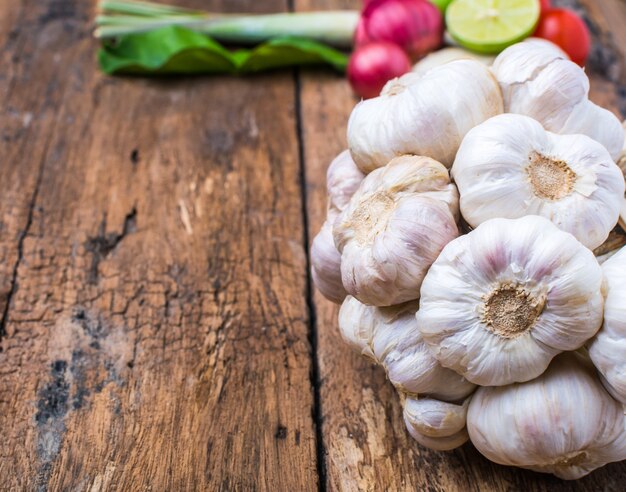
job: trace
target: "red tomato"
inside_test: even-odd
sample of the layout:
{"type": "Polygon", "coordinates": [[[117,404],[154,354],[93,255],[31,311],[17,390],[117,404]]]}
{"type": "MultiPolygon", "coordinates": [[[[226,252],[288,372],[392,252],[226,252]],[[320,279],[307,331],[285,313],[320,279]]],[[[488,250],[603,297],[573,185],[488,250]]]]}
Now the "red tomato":
{"type": "Polygon", "coordinates": [[[536,30],[534,36],[546,39],[556,44],[564,50],[576,64],[583,66],[589,53],[591,41],[589,31],[585,23],[575,12],[565,9],[550,9],[542,15],[536,30]]]}
{"type": "Polygon", "coordinates": [[[549,0],[538,0],[540,1],[541,15],[542,15],[546,12],[551,8],[551,1],[549,0]]]}

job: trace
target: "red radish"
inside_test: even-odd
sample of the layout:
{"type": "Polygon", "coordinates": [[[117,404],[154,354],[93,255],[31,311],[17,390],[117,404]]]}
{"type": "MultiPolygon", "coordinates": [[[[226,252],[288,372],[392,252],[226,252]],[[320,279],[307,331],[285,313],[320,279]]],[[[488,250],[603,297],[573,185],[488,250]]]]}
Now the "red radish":
{"type": "Polygon", "coordinates": [[[356,32],[355,41],[356,46],[362,45],[372,41],[386,41],[396,44],[401,47],[413,58],[420,58],[442,45],[443,37],[443,16],[437,7],[427,0],[370,0],[366,4],[361,16],[356,32]]]}
{"type": "Polygon", "coordinates": [[[589,53],[591,43],[589,30],[585,23],[575,12],[565,9],[551,9],[542,15],[534,36],[546,39],[556,44],[564,50],[576,64],[583,66],[589,53]]]}
{"type": "Polygon", "coordinates": [[[352,54],[347,69],[348,78],[353,89],[356,93],[364,98],[377,97],[387,81],[411,70],[411,61],[405,52],[397,45],[387,42],[373,42],[356,48],[352,54]]]}

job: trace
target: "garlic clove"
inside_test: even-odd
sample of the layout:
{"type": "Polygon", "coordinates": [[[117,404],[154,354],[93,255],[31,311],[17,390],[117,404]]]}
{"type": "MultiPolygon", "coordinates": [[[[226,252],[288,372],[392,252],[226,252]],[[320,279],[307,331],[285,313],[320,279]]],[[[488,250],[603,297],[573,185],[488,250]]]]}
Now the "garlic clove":
{"type": "Polygon", "coordinates": [[[529,380],[539,376],[558,352],[578,349],[596,333],[602,323],[602,272],[592,252],[579,243],[573,236],[558,229],[548,220],[537,216],[528,216],[517,220],[493,219],[448,244],[428,272],[421,288],[420,310],[416,314],[419,329],[434,356],[445,367],[451,368],[473,383],[481,385],[502,385],[529,380]]]}
{"type": "Polygon", "coordinates": [[[541,472],[552,473],[563,479],[577,479],[610,462],[626,459],[626,442],[625,419],[622,407],[603,389],[593,367],[585,357],[578,353],[565,353],[556,357],[546,372],[538,378],[524,383],[498,387],[480,387],[470,400],[467,418],[467,426],[470,438],[475,447],[487,458],[499,464],[516,466],[541,472]]]}
{"type": "Polygon", "coordinates": [[[607,293],[605,304],[603,326],[596,336],[589,345],[589,354],[593,362],[603,376],[605,385],[611,394],[626,405],[626,247],[621,250],[604,263],[602,267],[606,283],[607,293]]]}
{"type": "Polygon", "coordinates": [[[365,176],[358,168],[354,162],[348,150],[345,150],[334,159],[329,166],[327,172],[327,191],[329,206],[329,213],[333,213],[337,214],[344,210],[348,205],[351,198],[359,187],[365,176]]]}
{"type": "Polygon", "coordinates": [[[410,154],[429,156],[449,167],[464,135],[474,126],[503,111],[502,99],[498,85],[488,68],[475,60],[457,60],[432,69],[424,75],[409,73],[387,84],[379,97],[362,101],[354,108],[348,123],[347,137],[350,151],[357,165],[363,172],[368,173],[386,164],[397,155],[410,154]]]}
{"type": "Polygon", "coordinates": [[[342,305],[339,316],[339,326],[343,339],[357,352],[372,358],[384,367],[391,383],[402,393],[427,395],[444,400],[455,401],[466,397],[474,390],[475,386],[453,371],[442,367],[430,353],[416,325],[415,314],[418,306],[416,302],[384,308],[378,308],[362,304],[355,298],[348,296],[342,305]]]}
{"type": "Polygon", "coordinates": [[[583,135],[558,135],[545,131],[537,121],[523,115],[503,114],[490,119],[469,132],[460,147],[451,171],[461,195],[461,214],[473,228],[492,217],[516,218],[528,215],[539,215],[549,219],[563,230],[571,233],[591,250],[600,246],[617,223],[624,194],[624,181],[618,168],[602,145],[583,135]]]}
{"type": "Polygon", "coordinates": [[[501,87],[505,112],[522,114],[534,118],[549,131],[561,134],[584,134],[596,140],[606,148],[613,159],[616,159],[624,143],[624,134],[620,130],[620,122],[613,113],[597,106],[588,99],[589,81],[583,69],[569,60],[566,54],[553,44],[545,40],[531,39],[507,48],[494,61],[492,69],[501,87]]]}
{"type": "Polygon", "coordinates": [[[393,160],[386,166],[373,172],[365,178],[349,205],[336,220],[333,229],[335,243],[341,254],[341,269],[343,284],[347,292],[366,304],[378,306],[390,306],[419,298],[420,285],[426,272],[445,244],[458,235],[458,229],[452,211],[457,209],[457,193],[442,165],[429,158],[416,156],[404,156],[393,160]]]}
{"type": "Polygon", "coordinates": [[[428,398],[407,398],[404,402],[404,409],[403,414],[406,427],[413,438],[419,443],[428,448],[441,451],[452,450],[464,444],[469,438],[466,427],[466,422],[469,399],[461,404],[448,403],[428,398]]]}
{"type": "Polygon", "coordinates": [[[329,300],[338,304],[342,303],[347,294],[342,282],[341,275],[341,255],[335,246],[332,231],[332,224],[327,220],[323,225],[320,231],[313,240],[311,247],[311,272],[313,281],[318,290],[329,300]]]}

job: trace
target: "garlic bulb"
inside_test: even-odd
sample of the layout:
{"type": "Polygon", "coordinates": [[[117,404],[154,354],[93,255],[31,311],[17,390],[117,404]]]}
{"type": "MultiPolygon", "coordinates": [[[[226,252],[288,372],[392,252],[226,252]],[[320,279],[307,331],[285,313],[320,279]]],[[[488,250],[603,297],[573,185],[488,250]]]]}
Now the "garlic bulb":
{"type": "Polygon", "coordinates": [[[604,378],[606,387],[614,397],[626,405],[626,246],[604,263],[602,267],[607,288],[607,293],[605,305],[603,326],[589,346],[589,353],[593,362],[604,378]]]}
{"type": "Polygon", "coordinates": [[[379,97],[362,101],[353,110],[348,125],[348,141],[351,154],[359,168],[366,173],[383,166],[398,155],[411,154],[429,156],[449,167],[464,135],[474,126],[503,111],[502,99],[497,82],[487,67],[479,62],[471,60],[457,60],[432,69],[422,77],[415,73],[409,73],[387,84],[379,97]]]}
{"type": "Polygon", "coordinates": [[[348,206],[351,198],[359,187],[365,176],[358,168],[354,162],[348,150],[345,150],[334,159],[329,166],[327,172],[327,190],[329,219],[334,221],[337,215],[348,206]]]}
{"type": "Polygon", "coordinates": [[[444,246],[459,234],[453,213],[457,208],[457,190],[450,182],[447,171],[441,164],[427,157],[403,156],[393,160],[386,166],[367,176],[345,210],[337,219],[333,227],[335,244],[341,253],[341,270],[343,285],[347,292],[367,305],[390,306],[419,298],[420,286],[426,272],[444,246]]]}
{"type": "Polygon", "coordinates": [[[339,311],[338,322],[341,335],[345,342],[355,351],[360,354],[371,358],[378,362],[370,345],[371,340],[376,326],[382,319],[382,314],[375,308],[371,306],[366,306],[353,297],[348,295],[343,302],[339,311]]]}
{"type": "Polygon", "coordinates": [[[603,146],[584,135],[559,135],[545,131],[538,122],[527,116],[512,114],[503,114],[490,119],[470,131],[461,144],[451,172],[460,192],[462,216],[473,228],[492,217],[516,218],[528,215],[539,215],[549,219],[562,230],[572,233],[577,239],[592,250],[604,242],[617,222],[624,196],[624,180],[619,169],[603,146]]]}
{"type": "Polygon", "coordinates": [[[456,60],[469,59],[480,62],[487,66],[491,65],[495,59],[495,56],[477,54],[456,46],[449,46],[430,53],[415,64],[412,71],[418,74],[423,75],[433,68],[456,60]]]}
{"type": "Polygon", "coordinates": [[[326,220],[320,231],[313,240],[311,247],[311,273],[314,284],[323,296],[329,300],[337,304],[341,304],[347,294],[343,285],[341,277],[341,256],[334,243],[331,221],[326,220]]]}
{"type": "Polygon", "coordinates": [[[592,103],[588,98],[589,90],[589,81],[583,69],[568,59],[567,55],[555,45],[546,40],[530,39],[505,49],[494,61],[492,68],[502,90],[505,112],[524,114],[540,122],[547,130],[561,134],[584,134],[601,143],[609,152],[613,159],[617,158],[624,142],[624,134],[619,121],[613,113],[592,103]]]}
{"type": "Polygon", "coordinates": [[[537,379],[524,383],[501,387],[480,387],[470,401],[467,419],[467,426],[470,438],[475,447],[485,456],[496,463],[521,467],[540,472],[552,473],[563,479],[577,479],[610,462],[626,459],[626,442],[625,419],[622,407],[604,390],[592,366],[580,353],[564,353],[555,358],[546,372],[537,379]]]}
{"type": "Polygon", "coordinates": [[[428,398],[407,398],[404,402],[404,409],[403,414],[405,423],[410,434],[417,442],[431,449],[442,451],[452,450],[464,444],[469,438],[466,427],[466,422],[469,399],[461,404],[448,403],[428,398]]]}
{"type": "Polygon", "coordinates": [[[571,235],[559,230],[549,220],[536,216],[527,216],[517,220],[493,219],[448,244],[429,270],[421,289],[420,309],[417,314],[418,327],[434,355],[443,366],[453,369],[470,381],[480,385],[502,385],[530,380],[540,375],[558,352],[578,349],[597,332],[602,322],[602,271],[593,254],[571,235]]]}
{"type": "Polygon", "coordinates": [[[330,301],[340,304],[347,295],[342,283],[340,266],[341,256],[335,246],[332,231],[332,225],[336,218],[348,204],[352,196],[358,188],[365,176],[356,166],[347,150],[338,155],[329,166],[327,173],[327,193],[328,199],[327,218],[320,231],[313,240],[311,248],[311,270],[312,278],[319,291],[330,301]]]}
{"type": "Polygon", "coordinates": [[[342,336],[350,346],[358,352],[372,358],[384,367],[392,384],[402,393],[428,395],[433,398],[450,401],[455,401],[465,398],[474,390],[475,386],[453,371],[442,367],[430,353],[417,326],[415,315],[418,305],[416,301],[397,306],[379,308],[362,304],[355,298],[348,296],[343,303],[339,315],[339,325],[342,336]]]}

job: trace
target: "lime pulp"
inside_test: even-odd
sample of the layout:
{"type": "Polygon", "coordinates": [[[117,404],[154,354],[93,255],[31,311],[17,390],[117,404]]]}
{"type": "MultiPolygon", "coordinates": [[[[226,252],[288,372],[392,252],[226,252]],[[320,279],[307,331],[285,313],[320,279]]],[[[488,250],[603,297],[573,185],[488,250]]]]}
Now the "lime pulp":
{"type": "Polygon", "coordinates": [[[446,10],[446,22],[448,30],[453,39],[465,48],[483,53],[498,53],[510,45],[520,41],[532,34],[539,19],[540,11],[540,2],[536,0],[454,0],[446,10]]]}

